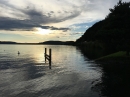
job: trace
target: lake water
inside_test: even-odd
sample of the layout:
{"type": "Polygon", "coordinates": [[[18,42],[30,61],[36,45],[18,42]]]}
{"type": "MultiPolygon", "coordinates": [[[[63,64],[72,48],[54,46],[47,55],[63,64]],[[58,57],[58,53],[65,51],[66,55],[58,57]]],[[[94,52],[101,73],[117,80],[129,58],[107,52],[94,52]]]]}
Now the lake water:
{"type": "Polygon", "coordinates": [[[0,45],[0,97],[100,97],[100,91],[96,91],[99,89],[93,89],[93,85],[94,86],[101,81],[102,71],[93,61],[89,61],[75,46],[53,45],[0,45]],[[49,48],[53,49],[52,50],[52,69],[49,69],[48,64],[43,64],[45,63],[44,54],[44,49],[47,48],[49,52],[49,48]],[[20,54],[18,56],[18,52],[19,50],[20,54]]]}

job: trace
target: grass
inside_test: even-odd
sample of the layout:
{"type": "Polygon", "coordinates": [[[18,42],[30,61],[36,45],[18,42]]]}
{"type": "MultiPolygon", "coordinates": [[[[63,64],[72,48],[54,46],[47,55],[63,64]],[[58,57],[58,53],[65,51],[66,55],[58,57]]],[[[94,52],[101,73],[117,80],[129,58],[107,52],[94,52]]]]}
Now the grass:
{"type": "Polygon", "coordinates": [[[118,63],[123,64],[128,63],[126,64],[130,63],[130,56],[126,56],[126,52],[122,51],[121,51],[114,53],[100,58],[99,58],[94,61],[98,62],[102,62],[105,63],[103,62],[110,63],[117,63],[120,64],[118,63]]]}

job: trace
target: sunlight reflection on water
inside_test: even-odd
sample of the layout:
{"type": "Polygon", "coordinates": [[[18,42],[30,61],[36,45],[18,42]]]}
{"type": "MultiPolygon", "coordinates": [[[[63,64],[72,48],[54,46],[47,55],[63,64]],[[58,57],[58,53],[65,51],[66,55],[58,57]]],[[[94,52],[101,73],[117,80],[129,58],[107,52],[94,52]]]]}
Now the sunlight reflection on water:
{"type": "Polygon", "coordinates": [[[1,92],[0,96],[3,97],[24,97],[22,96],[29,97],[43,97],[44,94],[44,97],[67,97],[65,96],[72,97],[99,97],[98,93],[91,90],[92,83],[96,80],[100,79],[101,73],[99,68],[92,62],[87,61],[87,58],[83,56],[83,54],[79,53],[81,52],[75,48],[77,47],[72,46],[68,46],[40,45],[0,45],[0,92],[1,92]],[[52,50],[52,68],[53,69],[49,70],[48,65],[42,64],[40,63],[44,63],[44,48],[51,48],[52,50]],[[18,56],[17,52],[20,51],[19,55],[18,56]]]}

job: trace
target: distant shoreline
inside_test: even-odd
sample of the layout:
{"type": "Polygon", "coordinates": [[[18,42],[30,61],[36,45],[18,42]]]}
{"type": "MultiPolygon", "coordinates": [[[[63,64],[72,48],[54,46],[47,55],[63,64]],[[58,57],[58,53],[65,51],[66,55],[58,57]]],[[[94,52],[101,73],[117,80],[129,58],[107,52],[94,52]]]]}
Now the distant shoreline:
{"type": "Polygon", "coordinates": [[[21,43],[9,41],[0,41],[0,44],[15,45],[74,45],[75,42],[73,41],[48,41],[36,43],[21,43]]]}
{"type": "Polygon", "coordinates": [[[4,44],[7,45],[5,44],[10,45],[38,45],[40,43],[8,43],[4,42],[6,43],[0,43],[0,45],[4,44]]]}

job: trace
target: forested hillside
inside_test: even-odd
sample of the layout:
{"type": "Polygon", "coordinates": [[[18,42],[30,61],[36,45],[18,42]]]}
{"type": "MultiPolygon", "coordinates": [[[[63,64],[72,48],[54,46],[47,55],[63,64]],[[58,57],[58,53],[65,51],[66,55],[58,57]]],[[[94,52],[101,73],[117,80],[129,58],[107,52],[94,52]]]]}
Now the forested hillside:
{"type": "Polygon", "coordinates": [[[97,41],[96,42],[104,44],[107,49],[110,49],[114,51],[123,50],[127,51],[128,56],[129,55],[130,45],[130,2],[122,2],[122,0],[119,0],[119,2],[114,7],[110,9],[110,13],[107,15],[105,19],[96,23],[91,27],[87,30],[86,31],[78,40],[77,38],[76,44],[80,44],[86,42],[93,42],[97,41]]]}

